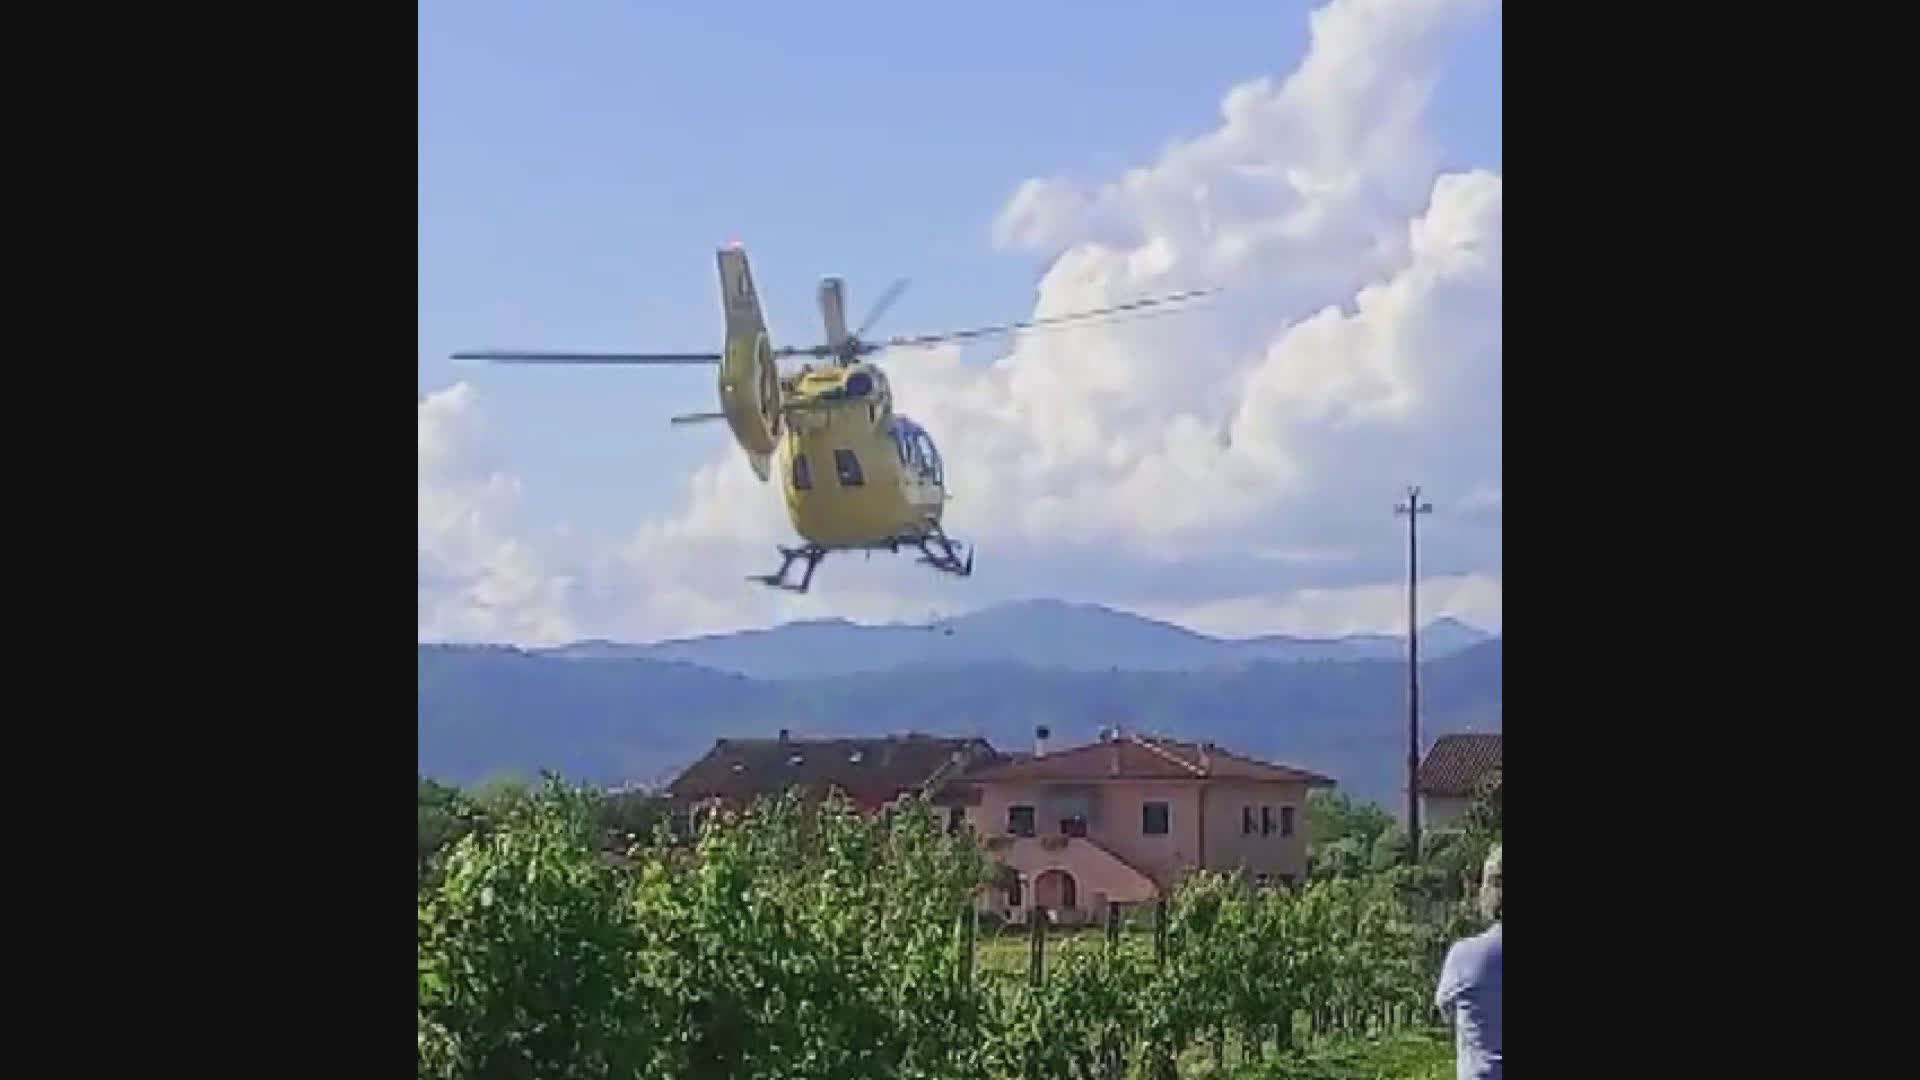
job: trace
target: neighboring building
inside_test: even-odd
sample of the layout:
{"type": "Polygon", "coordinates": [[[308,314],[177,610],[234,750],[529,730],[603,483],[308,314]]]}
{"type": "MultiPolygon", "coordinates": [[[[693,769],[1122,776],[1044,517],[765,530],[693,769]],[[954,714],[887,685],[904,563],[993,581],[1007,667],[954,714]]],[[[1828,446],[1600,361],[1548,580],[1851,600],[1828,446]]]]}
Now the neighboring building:
{"type": "Polygon", "coordinates": [[[1069,923],[1097,918],[1108,902],[1137,903],[1161,897],[1182,877],[1196,868],[1248,872],[1256,881],[1291,882],[1304,878],[1306,866],[1305,802],[1310,788],[1334,786],[1331,779],[1300,769],[1250,759],[1215,747],[1110,730],[1095,744],[1049,751],[1043,727],[1034,754],[985,761],[952,782],[974,830],[983,837],[992,859],[1002,867],[1000,882],[983,896],[981,906],[1020,922],[1038,904],[1069,923]]]}
{"type": "Polygon", "coordinates": [[[1442,735],[1433,745],[1419,767],[1417,788],[1420,798],[1422,823],[1428,828],[1448,828],[1458,825],[1470,803],[1474,788],[1485,777],[1502,766],[1502,734],[1465,733],[1442,735]]]}
{"type": "Polygon", "coordinates": [[[999,756],[982,738],[941,738],[916,734],[871,738],[800,739],[783,730],[776,739],[718,739],[711,750],[677,777],[666,789],[666,796],[677,813],[713,803],[735,806],[795,788],[808,797],[822,797],[837,790],[866,812],[875,811],[907,794],[923,791],[935,794],[934,802],[949,807],[950,823],[957,824],[961,815],[955,803],[965,793],[946,789],[945,780],[975,763],[998,760],[999,756]]]}

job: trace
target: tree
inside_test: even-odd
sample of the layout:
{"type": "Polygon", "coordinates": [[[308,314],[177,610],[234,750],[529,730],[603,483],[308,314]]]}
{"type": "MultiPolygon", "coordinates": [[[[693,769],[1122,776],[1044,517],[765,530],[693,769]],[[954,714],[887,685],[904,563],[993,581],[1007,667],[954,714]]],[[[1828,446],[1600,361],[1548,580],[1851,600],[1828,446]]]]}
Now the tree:
{"type": "Polygon", "coordinates": [[[1466,815],[1467,831],[1494,841],[1499,841],[1502,833],[1503,795],[1502,770],[1496,767],[1476,785],[1466,815]]]}
{"type": "Polygon", "coordinates": [[[619,841],[622,847],[629,843],[649,840],[657,825],[666,821],[668,806],[662,797],[642,792],[620,792],[601,796],[594,805],[593,817],[598,828],[611,840],[619,841]]]}
{"type": "Polygon", "coordinates": [[[1410,850],[1410,839],[1407,829],[1396,823],[1379,834],[1372,844],[1370,852],[1370,868],[1375,872],[1384,872],[1396,866],[1407,863],[1410,850]]]}
{"type": "Polygon", "coordinates": [[[471,813],[466,799],[458,789],[424,777],[418,777],[418,812],[417,833],[420,876],[423,881],[432,859],[471,827],[471,813]]]}
{"type": "Polygon", "coordinates": [[[526,781],[516,776],[503,774],[488,778],[474,787],[469,796],[472,803],[490,818],[500,819],[509,815],[515,808],[528,805],[532,798],[532,789],[526,781]]]}
{"type": "Polygon", "coordinates": [[[1434,871],[1430,896],[1435,899],[1458,900],[1465,897],[1478,877],[1491,844],[1489,838],[1477,833],[1455,829],[1442,829],[1423,836],[1423,864],[1434,871]]]}
{"type": "Polygon", "coordinates": [[[1358,877],[1368,872],[1371,859],[1371,846],[1356,835],[1349,835],[1327,844],[1313,843],[1308,853],[1308,874],[1311,879],[1322,880],[1358,877]]]}
{"type": "Polygon", "coordinates": [[[1356,803],[1348,794],[1317,791],[1308,796],[1307,817],[1310,842],[1330,844],[1350,836],[1357,837],[1361,843],[1370,847],[1393,823],[1393,817],[1387,810],[1375,803],[1356,803]]]}

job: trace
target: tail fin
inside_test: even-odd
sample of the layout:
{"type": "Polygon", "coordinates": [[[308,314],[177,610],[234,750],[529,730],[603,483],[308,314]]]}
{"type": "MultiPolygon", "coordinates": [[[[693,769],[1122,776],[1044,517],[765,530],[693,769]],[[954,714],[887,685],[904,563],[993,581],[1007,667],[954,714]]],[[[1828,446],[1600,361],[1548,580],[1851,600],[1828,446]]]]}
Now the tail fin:
{"type": "Polygon", "coordinates": [[[754,338],[767,329],[745,251],[737,246],[721,249],[717,255],[723,294],[726,336],[729,348],[742,339],[750,347],[754,338]]]}
{"type": "Polygon", "coordinates": [[[770,478],[770,461],[782,430],[778,373],[746,254],[738,245],[719,250],[718,257],[726,335],[724,354],[719,370],[719,395],[723,413],[736,439],[757,476],[764,482],[770,478]]]}

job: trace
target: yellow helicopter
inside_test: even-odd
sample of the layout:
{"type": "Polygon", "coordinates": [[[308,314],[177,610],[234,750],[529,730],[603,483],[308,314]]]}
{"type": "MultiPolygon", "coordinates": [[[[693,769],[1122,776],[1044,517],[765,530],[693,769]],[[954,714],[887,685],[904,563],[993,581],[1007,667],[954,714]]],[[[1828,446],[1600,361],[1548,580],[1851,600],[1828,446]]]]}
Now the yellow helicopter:
{"type": "Polygon", "coordinates": [[[674,425],[725,420],[759,480],[768,482],[776,453],[783,452],[780,469],[788,515],[803,545],[777,548],[783,560],[777,572],[748,578],[777,588],[806,593],[821,561],[831,552],[919,550],[921,564],[963,577],[972,575],[974,551],[948,537],[941,522],[949,495],[941,458],[929,433],[905,415],[896,413],[886,373],[864,358],[884,349],[926,347],[1148,309],[1206,295],[1197,290],[1060,316],[975,329],[870,342],[862,337],[907,287],[898,280],[882,296],[858,331],[847,330],[842,279],[825,277],[818,288],[827,341],[820,346],[776,348],[771,344],[745,251],[737,242],[718,250],[726,342],[722,353],[598,353],[485,350],[454,353],[453,359],[512,364],[717,365],[720,411],[670,417],[674,425]],[[832,362],[782,375],[776,361],[794,356],[832,362]],[[796,561],[805,565],[797,585],[787,579],[796,561]]]}

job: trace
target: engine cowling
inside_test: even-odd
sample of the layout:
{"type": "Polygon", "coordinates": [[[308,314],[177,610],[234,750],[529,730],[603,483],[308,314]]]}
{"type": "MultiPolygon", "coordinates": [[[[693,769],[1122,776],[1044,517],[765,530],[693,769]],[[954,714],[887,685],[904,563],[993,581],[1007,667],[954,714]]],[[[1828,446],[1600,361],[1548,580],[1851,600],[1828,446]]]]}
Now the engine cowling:
{"type": "Polygon", "coordinates": [[[779,374],[767,334],[761,330],[750,338],[743,337],[729,343],[719,373],[719,393],[722,410],[737,442],[746,454],[756,474],[763,482],[769,479],[771,460],[783,431],[779,374]]]}

